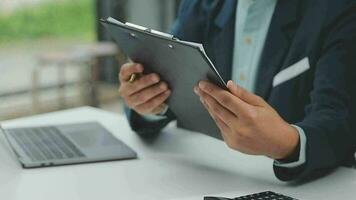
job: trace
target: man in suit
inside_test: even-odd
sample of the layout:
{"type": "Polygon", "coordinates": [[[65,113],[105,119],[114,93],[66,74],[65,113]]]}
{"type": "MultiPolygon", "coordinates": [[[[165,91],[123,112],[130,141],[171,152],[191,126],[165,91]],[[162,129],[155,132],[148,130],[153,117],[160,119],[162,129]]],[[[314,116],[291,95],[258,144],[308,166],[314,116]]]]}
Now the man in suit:
{"type": "MultiPolygon", "coordinates": [[[[274,168],[276,176],[283,181],[289,181],[319,175],[340,165],[353,163],[356,140],[355,124],[356,118],[355,93],[356,41],[356,2],[352,0],[237,0],[183,0],[178,17],[172,33],[180,39],[202,43],[212,61],[228,84],[228,91],[223,90],[213,84],[203,80],[196,86],[194,90],[218,126],[227,145],[231,148],[247,154],[264,155],[274,159],[274,168]]],[[[133,82],[128,81],[133,73],[144,73],[144,66],[137,64],[126,64],[121,67],[120,74],[121,85],[119,91],[128,106],[126,112],[131,126],[138,134],[148,137],[158,133],[168,123],[175,119],[174,115],[164,103],[172,92],[167,84],[161,81],[158,73],[146,74],[133,82]]]]}

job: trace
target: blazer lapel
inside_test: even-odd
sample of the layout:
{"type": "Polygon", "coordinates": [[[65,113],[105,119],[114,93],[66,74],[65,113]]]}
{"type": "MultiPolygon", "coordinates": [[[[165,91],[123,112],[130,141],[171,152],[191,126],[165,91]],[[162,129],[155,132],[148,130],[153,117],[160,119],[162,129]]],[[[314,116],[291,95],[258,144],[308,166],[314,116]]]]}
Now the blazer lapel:
{"type": "Polygon", "coordinates": [[[237,1],[239,0],[224,0],[222,7],[219,13],[215,19],[214,21],[216,26],[220,28],[220,29],[224,28],[224,27],[230,19],[235,12],[236,10],[237,1]]]}
{"type": "Polygon", "coordinates": [[[224,80],[227,81],[231,79],[232,57],[233,56],[235,28],[235,15],[237,0],[220,0],[218,4],[216,4],[216,8],[213,14],[215,16],[209,25],[209,33],[206,44],[210,45],[207,48],[209,49],[211,58],[224,80]]]}
{"type": "Polygon", "coordinates": [[[284,58],[287,54],[289,47],[297,26],[298,14],[299,0],[279,0],[277,4],[266,41],[263,53],[260,61],[258,73],[256,83],[256,94],[264,98],[264,99],[268,99],[272,86],[272,81],[274,76],[282,67],[284,58]]]}

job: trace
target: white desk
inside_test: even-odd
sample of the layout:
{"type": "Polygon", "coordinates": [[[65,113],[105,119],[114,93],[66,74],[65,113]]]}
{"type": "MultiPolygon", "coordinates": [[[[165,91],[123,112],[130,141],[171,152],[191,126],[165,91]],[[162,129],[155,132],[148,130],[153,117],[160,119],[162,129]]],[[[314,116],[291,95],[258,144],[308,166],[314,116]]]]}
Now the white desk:
{"type": "Polygon", "coordinates": [[[2,139],[0,146],[0,199],[9,200],[27,199],[32,200],[75,200],[79,199],[88,200],[104,199],[109,200],[146,200],[177,199],[202,200],[203,195],[212,194],[226,195],[232,197],[267,190],[279,192],[304,200],[351,199],[356,199],[356,170],[341,168],[324,178],[302,185],[292,185],[280,182],[274,177],[272,169],[272,161],[264,157],[248,156],[229,150],[223,142],[195,133],[188,132],[171,127],[164,130],[160,137],[151,142],[145,142],[131,131],[124,116],[87,107],[31,117],[4,122],[3,127],[11,127],[65,123],[96,120],[100,122],[116,136],[122,140],[138,152],[140,159],[134,160],[89,164],[25,170],[21,168],[5,146],[2,139]]]}

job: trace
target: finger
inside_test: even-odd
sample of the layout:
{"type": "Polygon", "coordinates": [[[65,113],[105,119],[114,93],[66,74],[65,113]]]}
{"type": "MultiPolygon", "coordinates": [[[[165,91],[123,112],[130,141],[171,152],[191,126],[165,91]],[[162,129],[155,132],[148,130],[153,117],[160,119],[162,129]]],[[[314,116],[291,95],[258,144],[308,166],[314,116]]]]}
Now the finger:
{"type": "Polygon", "coordinates": [[[169,91],[168,89],[167,91],[159,95],[145,103],[134,107],[135,110],[141,113],[146,113],[151,114],[153,111],[167,100],[171,93],[170,89],[169,91]]]}
{"type": "Polygon", "coordinates": [[[228,125],[233,123],[237,120],[237,116],[229,110],[224,107],[221,105],[213,98],[202,91],[198,88],[195,88],[195,92],[199,95],[208,106],[210,110],[213,114],[217,116],[228,125]]]}
{"type": "Polygon", "coordinates": [[[221,131],[221,135],[222,135],[224,141],[230,141],[231,139],[231,128],[226,125],[221,119],[217,118],[215,120],[217,125],[221,131]]]}
{"type": "MultiPolygon", "coordinates": [[[[227,138],[228,134],[231,130],[229,126],[223,121],[218,117],[216,116],[212,118],[214,119],[214,120],[221,131],[225,138],[227,138]]],[[[211,115],[213,115],[212,113],[211,115]]]]}
{"type": "Polygon", "coordinates": [[[168,90],[168,87],[166,83],[162,82],[158,84],[157,84],[142,90],[139,92],[133,94],[126,99],[128,103],[129,104],[134,107],[147,102],[148,101],[162,93],[168,90]]]}
{"type": "Polygon", "coordinates": [[[123,83],[121,91],[120,90],[122,96],[130,96],[144,89],[152,86],[160,81],[160,77],[157,74],[153,73],[151,74],[145,75],[143,76],[139,79],[132,83],[123,83]]]}
{"type": "Polygon", "coordinates": [[[127,63],[123,65],[122,66],[120,70],[119,76],[120,82],[124,82],[128,81],[131,75],[135,73],[142,73],[144,69],[142,65],[141,64],[131,63],[127,63]]]}
{"type": "Polygon", "coordinates": [[[168,105],[167,105],[163,103],[163,104],[160,105],[154,109],[152,111],[153,114],[163,114],[167,111],[168,107],[168,105]]]}
{"type": "Polygon", "coordinates": [[[208,104],[201,98],[201,101],[207,110],[209,114],[215,122],[218,127],[220,131],[224,141],[228,141],[230,138],[230,134],[231,130],[229,126],[223,121],[213,114],[213,113],[210,109],[208,104]]]}
{"type": "Polygon", "coordinates": [[[248,91],[240,86],[236,84],[234,84],[234,82],[230,80],[229,82],[228,80],[227,86],[231,93],[236,96],[238,97],[250,105],[261,106],[265,105],[265,101],[260,97],[248,91]]]}
{"type": "Polygon", "coordinates": [[[201,81],[199,84],[199,89],[204,92],[203,93],[208,95],[215,99],[218,102],[227,109],[229,110],[237,116],[247,113],[249,109],[250,109],[248,104],[240,99],[229,92],[222,89],[206,81],[201,81]]]}

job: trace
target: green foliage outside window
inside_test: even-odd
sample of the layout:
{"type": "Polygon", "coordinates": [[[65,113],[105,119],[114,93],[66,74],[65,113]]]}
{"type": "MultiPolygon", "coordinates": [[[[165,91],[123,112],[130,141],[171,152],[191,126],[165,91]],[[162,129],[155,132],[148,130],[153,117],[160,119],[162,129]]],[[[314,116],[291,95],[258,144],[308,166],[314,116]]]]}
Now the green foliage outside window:
{"type": "Polygon", "coordinates": [[[0,16],[0,43],[5,43],[9,42],[41,39],[46,38],[74,39],[87,40],[93,40],[95,36],[95,19],[94,0],[65,0],[63,1],[49,1],[36,6],[28,7],[17,10],[6,16],[0,16]]]}

